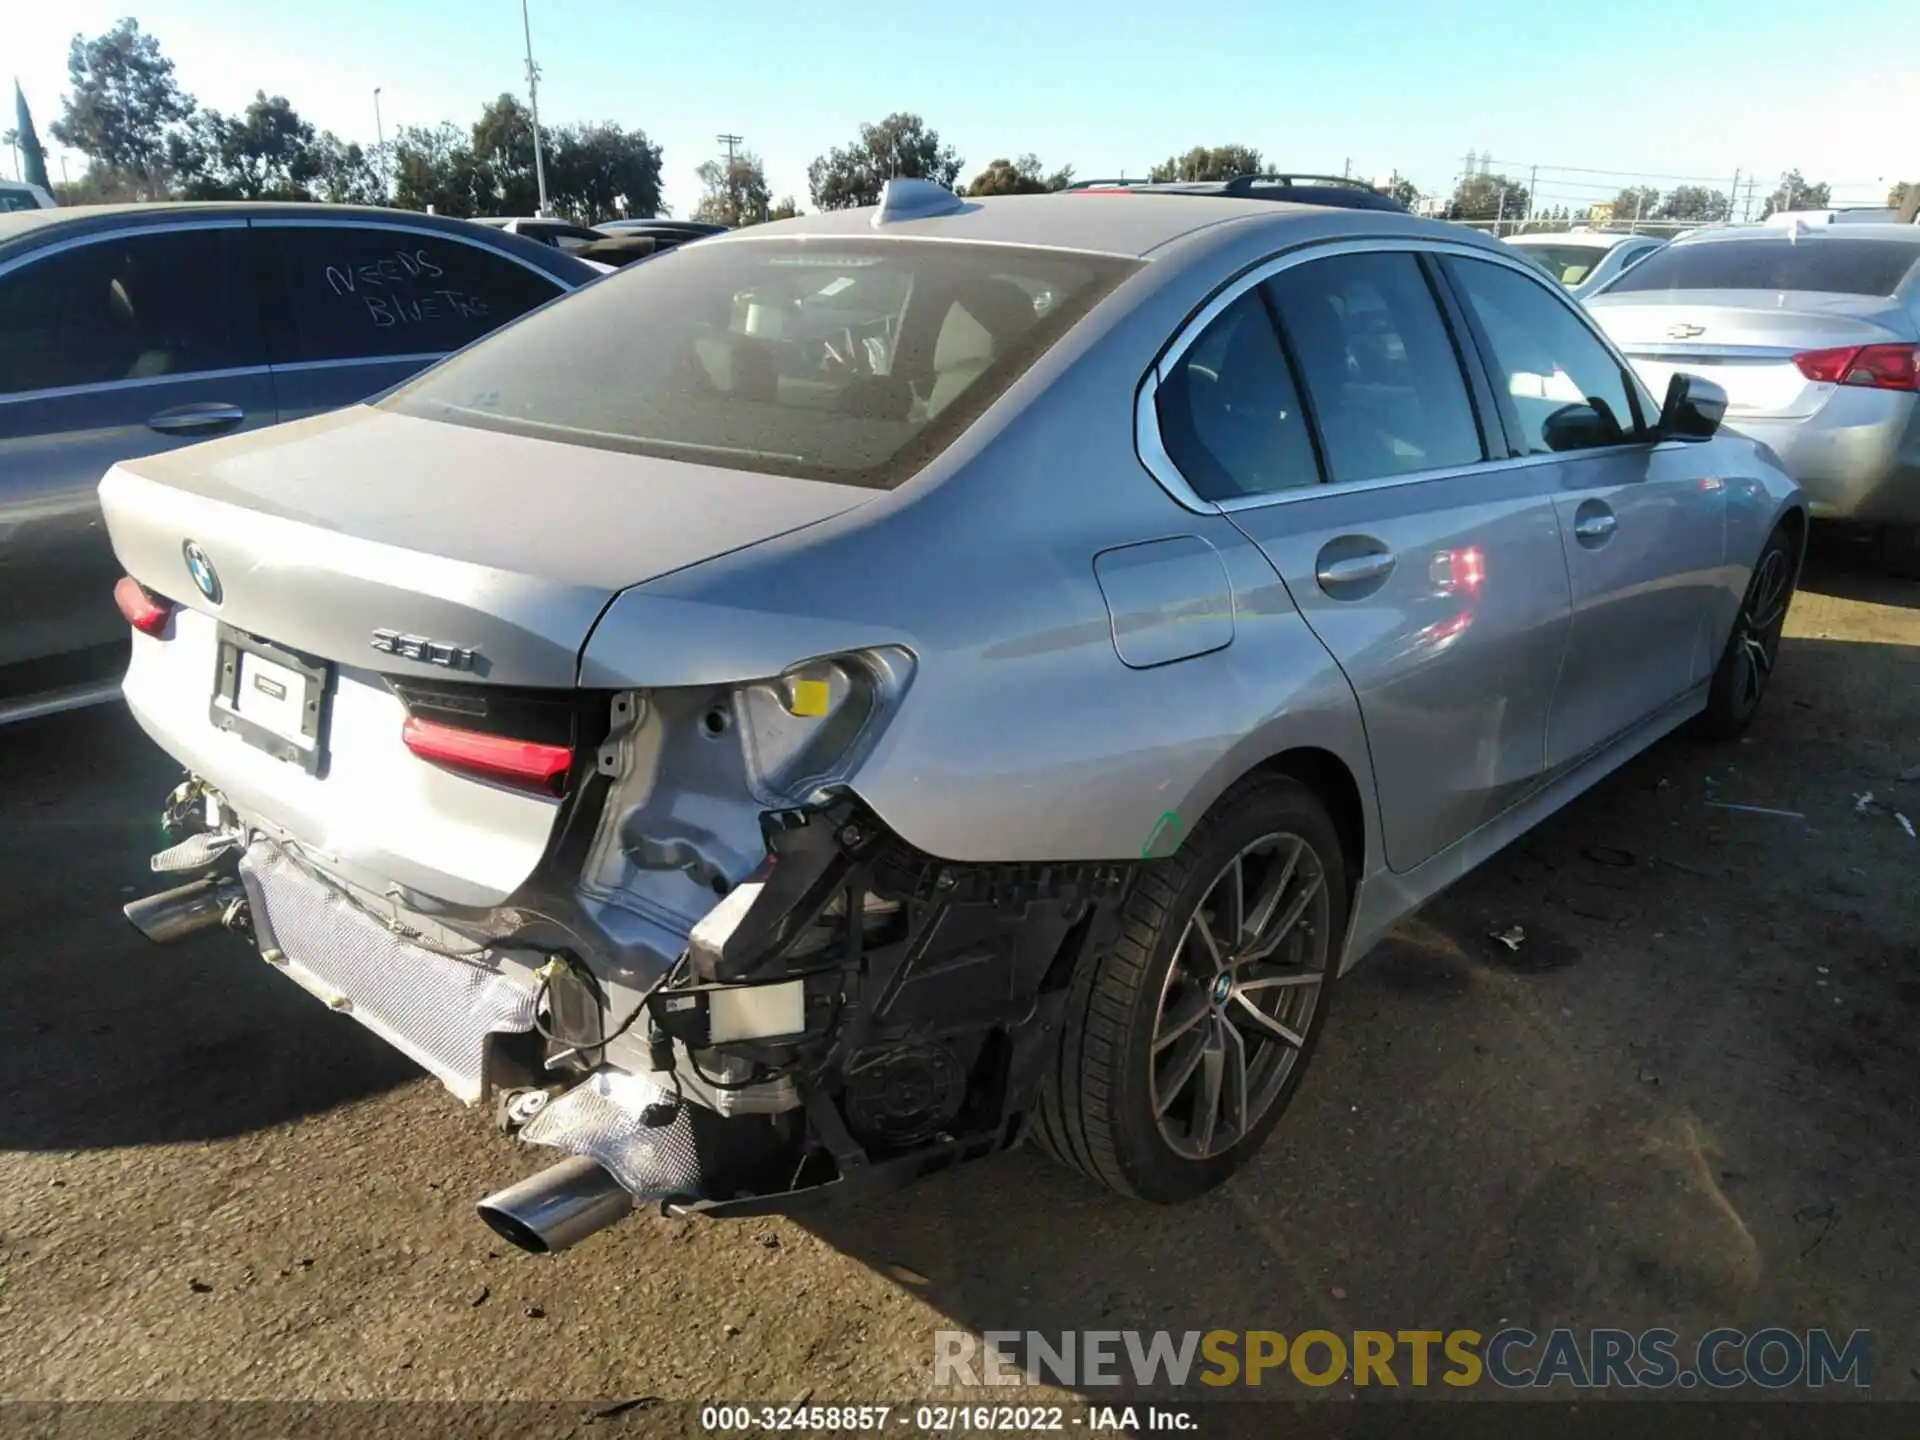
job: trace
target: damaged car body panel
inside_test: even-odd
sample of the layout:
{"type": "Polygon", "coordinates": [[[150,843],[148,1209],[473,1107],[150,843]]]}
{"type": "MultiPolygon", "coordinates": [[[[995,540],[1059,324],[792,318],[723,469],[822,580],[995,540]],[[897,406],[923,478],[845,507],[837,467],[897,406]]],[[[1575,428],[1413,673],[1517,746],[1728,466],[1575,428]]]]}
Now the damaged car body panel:
{"type": "MultiPolygon", "coordinates": [[[[1368,728],[1355,687],[1262,547],[1227,507],[1171,490],[1137,448],[1161,353],[1228,279],[1282,250],[1336,238],[1354,223],[1432,240],[1418,221],[1199,199],[1127,203],[1040,196],[903,219],[836,213],[687,247],[543,310],[361,411],[116,469],[102,485],[136,635],[125,692],[139,722],[191,772],[166,811],[179,842],[153,861],[179,888],[126,908],[155,939],[226,923],[297,983],[382,1035],[524,1140],[570,1157],[480,1204],[487,1223],[527,1250],[561,1250],[646,1201],[713,1215],[782,1210],[884,1186],[1002,1149],[1039,1125],[1113,954],[1159,913],[1144,1070],[1115,1082],[1199,1155],[1195,1183],[1216,1184],[1264,1136],[1255,1111],[1298,1083],[1321,990],[1436,883],[1387,871],[1368,728]],[[1217,879],[1194,872],[1194,839],[1242,825],[1217,879]]],[[[1195,1192],[1090,1157],[1070,1158],[1123,1192],[1170,1199],[1195,1192]]]]}

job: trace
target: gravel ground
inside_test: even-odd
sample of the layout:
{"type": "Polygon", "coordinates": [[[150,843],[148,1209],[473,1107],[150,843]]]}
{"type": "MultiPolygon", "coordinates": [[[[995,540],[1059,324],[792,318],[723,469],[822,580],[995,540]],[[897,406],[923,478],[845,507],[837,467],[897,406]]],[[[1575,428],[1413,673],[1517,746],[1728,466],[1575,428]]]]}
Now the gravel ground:
{"type": "Polygon", "coordinates": [[[1341,985],[1329,1032],[1291,1114],[1255,1164],[1221,1193],[1178,1211],[1126,1204],[1024,1150],[847,1212],[801,1222],[692,1223],[640,1218],[550,1261],[509,1251],[472,1217],[473,1199],[539,1164],[348,1020],[329,1014],[223,935],[160,950],[136,940],[116,906],[141,891],[170,767],[115,710],[35,722],[0,739],[0,915],[6,936],[0,1046],[0,1396],[17,1399],[900,1400],[929,1392],[933,1332],[943,1329],[1472,1327],[1785,1325],[1875,1332],[1875,1396],[1920,1398],[1920,1302],[1912,1222],[1919,1186],[1920,850],[1891,812],[1920,820],[1920,783],[1895,779],[1920,761],[1920,586],[1882,581],[1827,558],[1795,604],[1778,681],[1749,740],[1727,748],[1667,740],[1495,859],[1399,932],[1341,985]],[[1527,934],[1516,952],[1489,937],[1514,924],[1527,934]],[[1715,801],[1797,812],[1799,818],[1712,807],[1715,801]]]}

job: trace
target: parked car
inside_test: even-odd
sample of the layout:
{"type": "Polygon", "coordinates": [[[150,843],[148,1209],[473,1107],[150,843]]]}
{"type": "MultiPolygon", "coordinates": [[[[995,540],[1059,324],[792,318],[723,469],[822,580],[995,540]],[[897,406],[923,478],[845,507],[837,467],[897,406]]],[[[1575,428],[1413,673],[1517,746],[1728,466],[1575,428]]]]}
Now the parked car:
{"type": "Polygon", "coordinates": [[[648,236],[657,240],[664,248],[727,233],[730,227],[716,223],[655,217],[611,220],[600,223],[595,228],[607,236],[648,236]]]}
{"type": "Polygon", "coordinates": [[[101,473],[113,462],[336,408],[377,392],[518,314],[593,277],[593,270],[547,246],[436,217],[357,207],[253,204],[171,204],[38,209],[0,215],[0,562],[0,722],[111,699],[126,663],[125,623],[101,592],[118,575],[100,520],[96,490],[101,473]]]}
{"type": "Polygon", "coordinates": [[[1292,172],[1288,173],[1243,174],[1217,181],[1159,181],[1118,179],[1089,179],[1066,186],[1066,193],[1087,194],[1132,193],[1201,195],[1406,213],[1406,206],[1364,181],[1349,177],[1292,172]]]}
{"type": "Polygon", "coordinates": [[[25,181],[15,181],[0,179],[0,213],[27,210],[56,208],[57,203],[52,195],[42,187],[25,181]]]}
{"type": "Polygon", "coordinates": [[[922,181],[893,182],[879,208],[817,214],[687,246],[570,296],[364,407],[113,467],[101,485],[135,649],[124,689],[138,722],[194,776],[168,800],[179,841],[153,863],[183,886],[127,907],[156,939],[226,922],[248,929],[269,962],[566,1161],[482,1203],[497,1231],[533,1251],[564,1248],[645,1200],[733,1216],[868,1191],[995,1151],[1025,1133],[1116,1192],[1173,1202],[1215,1187],[1257,1148],[1300,1083],[1339,977],[1393,922],[1683,721],[1738,734],[1768,686],[1806,529],[1802,496],[1759,444],[1717,430],[1721,391],[1683,375],[1659,406],[1569,296],[1505,245],[1407,214],[1187,194],[960,199],[922,181]],[[853,343],[812,313],[892,318],[853,343]]]}
{"type": "Polygon", "coordinates": [[[605,233],[595,228],[551,217],[476,217],[472,223],[514,234],[557,248],[570,254],[576,254],[585,247],[606,239],[605,233]]]}
{"type": "Polygon", "coordinates": [[[1581,300],[1600,291],[1610,282],[1661,248],[1667,241],[1653,236],[1595,231],[1533,232],[1507,237],[1505,242],[1522,252],[1581,300]]]}
{"type": "Polygon", "coordinates": [[[1728,425],[1769,445],[1806,491],[1814,517],[1876,524],[1890,566],[1920,576],[1920,378],[1920,228],[1903,224],[1803,224],[1736,227],[1694,234],[1662,250],[1588,302],[1594,316],[1656,388],[1679,372],[1711,378],[1729,393],[1728,425]]]}

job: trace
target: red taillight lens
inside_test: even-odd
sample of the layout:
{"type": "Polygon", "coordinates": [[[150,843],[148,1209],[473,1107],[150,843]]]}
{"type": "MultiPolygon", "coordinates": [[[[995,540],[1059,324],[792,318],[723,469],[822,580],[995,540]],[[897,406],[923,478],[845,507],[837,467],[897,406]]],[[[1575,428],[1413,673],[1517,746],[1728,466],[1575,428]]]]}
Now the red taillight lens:
{"type": "Polygon", "coordinates": [[[556,795],[563,793],[573,759],[572,747],[519,740],[451,726],[410,716],[403,725],[403,742],[412,753],[431,762],[506,785],[556,795]]]}
{"type": "Polygon", "coordinates": [[[1884,344],[1859,347],[1841,347],[1801,353],[1794,357],[1794,363],[1805,377],[1816,382],[1905,391],[1920,390],[1920,347],[1898,344],[1884,344]]]}
{"type": "Polygon", "coordinates": [[[129,575],[117,581],[114,590],[114,598],[121,613],[130,625],[145,634],[157,637],[162,635],[175,609],[174,603],[152,593],[129,575]]]}

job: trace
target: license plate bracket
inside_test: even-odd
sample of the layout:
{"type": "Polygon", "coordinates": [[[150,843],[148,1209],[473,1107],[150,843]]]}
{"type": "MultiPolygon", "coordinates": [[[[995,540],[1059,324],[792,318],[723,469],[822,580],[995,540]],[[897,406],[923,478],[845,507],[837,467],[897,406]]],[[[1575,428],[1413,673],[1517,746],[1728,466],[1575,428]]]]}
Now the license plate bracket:
{"type": "Polygon", "coordinates": [[[217,631],[217,659],[209,715],[215,727],[233,734],[242,741],[316,776],[324,772],[331,666],[221,623],[217,631]]]}

